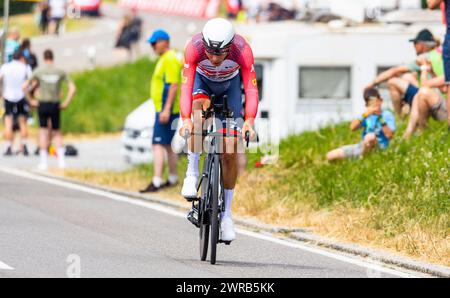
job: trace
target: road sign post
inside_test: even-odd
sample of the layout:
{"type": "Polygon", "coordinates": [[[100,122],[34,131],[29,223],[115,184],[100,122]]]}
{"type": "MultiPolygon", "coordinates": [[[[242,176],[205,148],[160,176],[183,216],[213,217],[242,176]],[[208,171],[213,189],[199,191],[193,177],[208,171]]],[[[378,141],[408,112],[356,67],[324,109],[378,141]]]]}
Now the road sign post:
{"type": "Polygon", "coordinates": [[[3,63],[5,60],[5,53],[6,43],[8,32],[9,14],[10,0],[4,0],[4,10],[3,21],[4,19],[3,30],[1,40],[1,57],[0,64],[4,64],[3,63]]]}

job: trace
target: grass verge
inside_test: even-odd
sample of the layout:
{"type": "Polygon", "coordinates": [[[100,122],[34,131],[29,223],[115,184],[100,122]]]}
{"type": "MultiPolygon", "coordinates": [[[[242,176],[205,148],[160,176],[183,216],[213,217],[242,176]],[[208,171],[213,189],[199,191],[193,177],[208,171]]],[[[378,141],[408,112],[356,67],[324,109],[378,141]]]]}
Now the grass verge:
{"type": "Polygon", "coordinates": [[[148,99],[150,87],[150,80],[154,67],[154,62],[147,59],[141,59],[133,63],[106,68],[100,68],[93,70],[72,74],[72,78],[76,84],[78,90],[73,102],[69,108],[63,113],[62,122],[63,133],[107,133],[120,131],[123,126],[126,116],[137,107],[148,99]]]}
{"type": "MultiPolygon", "coordinates": [[[[39,27],[33,14],[29,13],[30,14],[21,14],[10,17],[10,21],[9,26],[18,28],[23,38],[30,38],[35,37],[41,35],[39,27]]],[[[95,20],[87,18],[82,18],[80,19],[67,19],[65,22],[65,26],[66,32],[71,32],[84,30],[94,26],[95,20]]],[[[0,26],[3,26],[3,20],[0,20],[0,26]]]]}

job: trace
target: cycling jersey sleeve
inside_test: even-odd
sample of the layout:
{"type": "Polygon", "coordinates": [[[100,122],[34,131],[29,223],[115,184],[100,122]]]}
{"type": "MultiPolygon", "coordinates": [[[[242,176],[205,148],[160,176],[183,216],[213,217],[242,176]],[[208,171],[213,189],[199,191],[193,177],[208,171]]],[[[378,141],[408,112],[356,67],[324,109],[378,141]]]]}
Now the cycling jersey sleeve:
{"type": "Polygon", "coordinates": [[[241,72],[245,93],[246,98],[245,111],[245,120],[249,120],[253,122],[257,115],[259,102],[258,95],[257,81],[256,74],[254,66],[254,58],[253,53],[250,46],[247,43],[242,50],[241,54],[241,58],[239,63],[241,67],[241,72]]]}
{"type": "Polygon", "coordinates": [[[185,53],[185,62],[183,70],[182,84],[181,91],[180,104],[181,116],[183,120],[190,119],[192,111],[192,96],[193,88],[198,60],[198,51],[194,46],[191,41],[187,47],[185,53]]]}

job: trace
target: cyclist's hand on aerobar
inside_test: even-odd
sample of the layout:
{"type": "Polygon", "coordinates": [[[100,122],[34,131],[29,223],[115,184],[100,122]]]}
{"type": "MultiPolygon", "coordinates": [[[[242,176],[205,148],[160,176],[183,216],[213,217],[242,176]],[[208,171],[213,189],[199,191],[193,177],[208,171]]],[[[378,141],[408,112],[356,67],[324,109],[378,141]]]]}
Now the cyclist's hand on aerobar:
{"type": "Polygon", "coordinates": [[[255,139],[256,137],[256,133],[253,127],[252,121],[250,120],[246,120],[248,121],[245,121],[242,131],[242,136],[245,141],[246,137],[246,133],[249,132],[249,141],[251,141],[255,139]]]}
{"type": "Polygon", "coordinates": [[[194,127],[193,123],[191,119],[186,119],[185,121],[184,119],[183,125],[179,132],[179,134],[182,136],[180,137],[186,138],[190,137],[191,133],[192,134],[194,127]],[[186,131],[189,134],[187,135],[186,136],[186,131]]]}

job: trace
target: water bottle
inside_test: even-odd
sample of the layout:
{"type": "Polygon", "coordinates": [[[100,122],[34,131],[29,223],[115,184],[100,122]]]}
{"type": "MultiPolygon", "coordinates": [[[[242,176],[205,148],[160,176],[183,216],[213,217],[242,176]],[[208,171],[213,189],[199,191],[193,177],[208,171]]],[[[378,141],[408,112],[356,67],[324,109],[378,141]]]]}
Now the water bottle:
{"type": "Polygon", "coordinates": [[[366,133],[375,133],[377,125],[379,118],[379,116],[377,115],[371,115],[367,117],[365,121],[366,121],[366,133]]]}

